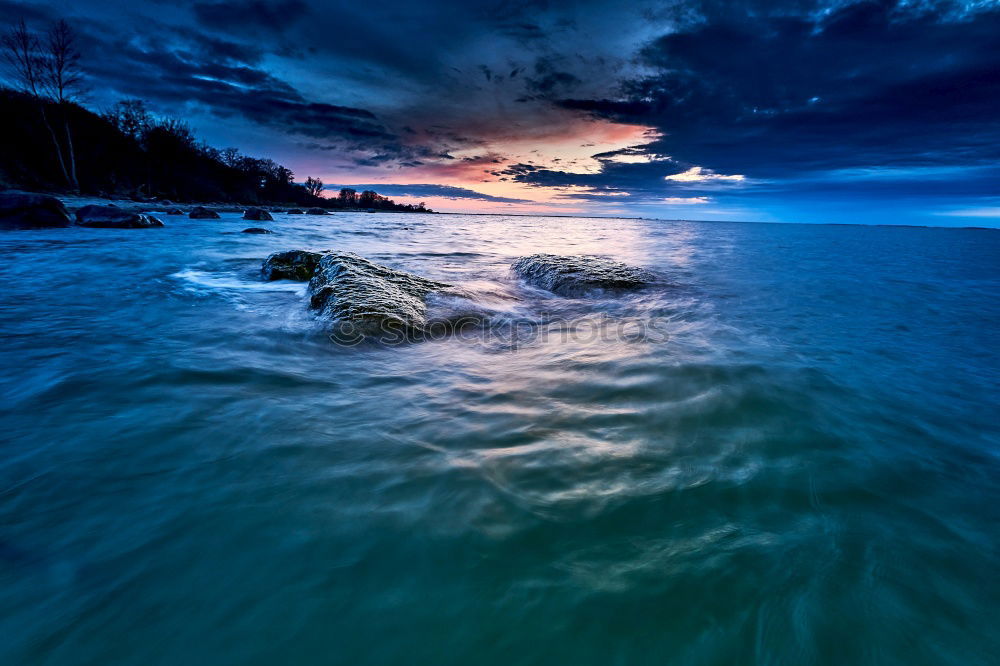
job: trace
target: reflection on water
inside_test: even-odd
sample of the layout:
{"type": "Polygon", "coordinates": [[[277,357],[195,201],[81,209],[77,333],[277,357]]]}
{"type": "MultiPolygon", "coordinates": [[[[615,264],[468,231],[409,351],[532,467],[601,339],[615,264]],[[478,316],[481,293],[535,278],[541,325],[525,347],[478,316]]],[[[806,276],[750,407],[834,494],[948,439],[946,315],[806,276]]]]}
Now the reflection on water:
{"type": "Polygon", "coordinates": [[[559,218],[339,214],[329,217],[279,216],[272,235],[245,235],[237,215],[215,222],[173,220],[163,231],[67,229],[2,235],[0,422],[5,435],[0,482],[0,656],[3,663],[739,664],[989,664],[1000,651],[992,613],[998,606],[998,434],[993,413],[1000,383],[995,337],[1000,327],[1000,235],[990,231],[683,223],[559,218]],[[259,261],[272,251],[338,249],[462,287],[463,298],[430,302],[431,310],[488,312],[492,329],[418,344],[337,346],[307,307],[302,284],[259,281],[259,261]],[[515,257],[539,252],[601,255],[657,271],[664,284],[636,294],[562,298],[517,282],[507,269],[515,257]],[[655,324],[659,336],[637,335],[635,328],[655,324]]]}

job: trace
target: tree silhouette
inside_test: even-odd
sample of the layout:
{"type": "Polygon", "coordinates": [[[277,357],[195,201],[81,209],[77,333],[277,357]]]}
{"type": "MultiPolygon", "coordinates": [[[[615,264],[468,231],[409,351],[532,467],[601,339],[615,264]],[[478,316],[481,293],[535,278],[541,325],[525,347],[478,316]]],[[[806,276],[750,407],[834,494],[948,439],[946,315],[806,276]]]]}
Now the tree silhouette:
{"type": "Polygon", "coordinates": [[[340,190],[338,198],[342,207],[347,208],[353,208],[357,206],[357,194],[355,190],[348,188],[344,188],[340,190]]]}
{"type": "Polygon", "coordinates": [[[238,166],[241,155],[238,149],[233,147],[231,147],[220,150],[218,160],[229,167],[234,168],[238,166]]]}
{"type": "Polygon", "coordinates": [[[319,179],[308,177],[305,182],[306,191],[313,196],[318,197],[322,194],[324,187],[324,183],[319,179]]]}
{"type": "Polygon", "coordinates": [[[63,22],[55,23],[45,43],[20,20],[0,40],[0,59],[5,58],[10,67],[4,78],[14,86],[0,86],[0,110],[5,122],[0,125],[0,173],[4,184],[27,189],[55,189],[107,196],[127,196],[141,202],[152,196],[190,202],[225,201],[250,205],[317,206],[356,209],[360,201],[366,209],[406,212],[425,211],[422,207],[397,203],[370,190],[359,195],[353,188],[343,188],[337,197],[325,198],[326,188],[321,179],[310,177],[303,183],[296,183],[293,171],[271,160],[249,157],[234,148],[219,150],[199,139],[185,122],[152,114],[143,100],[123,99],[99,116],[83,106],[79,52],[74,48],[72,30],[63,22]],[[55,150],[55,161],[49,152],[39,148],[50,141],[55,150]],[[76,180],[77,161],[88,165],[76,180]]]}
{"type": "Polygon", "coordinates": [[[46,87],[47,83],[45,57],[38,37],[27,29],[23,17],[9,31],[3,38],[4,55],[11,72],[10,78],[16,87],[31,97],[36,104],[44,125],[52,140],[61,172],[66,183],[73,187],[74,184],[66,165],[60,141],[50,121],[47,109],[46,87]]]}
{"type": "Polygon", "coordinates": [[[66,142],[69,178],[73,188],[78,189],[75,153],[67,106],[82,93],[83,73],[79,64],[80,54],[75,45],[76,39],[73,30],[65,20],[60,19],[50,29],[42,63],[43,84],[50,99],[55,102],[61,115],[66,142]]]}
{"type": "Polygon", "coordinates": [[[103,114],[104,118],[123,134],[137,141],[141,141],[154,124],[154,119],[147,109],[144,101],[136,99],[128,99],[117,102],[112,109],[103,114]]]}

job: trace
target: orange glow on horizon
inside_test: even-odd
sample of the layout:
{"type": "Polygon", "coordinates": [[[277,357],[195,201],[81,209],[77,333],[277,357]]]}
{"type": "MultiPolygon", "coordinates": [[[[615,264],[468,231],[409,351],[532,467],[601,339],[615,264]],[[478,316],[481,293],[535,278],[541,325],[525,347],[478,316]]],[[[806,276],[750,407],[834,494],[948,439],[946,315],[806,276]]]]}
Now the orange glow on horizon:
{"type": "MultiPolygon", "coordinates": [[[[573,197],[573,193],[587,188],[537,186],[513,181],[503,171],[517,164],[527,164],[537,168],[577,174],[599,173],[603,165],[594,155],[645,145],[659,137],[652,127],[619,123],[567,113],[562,123],[534,129],[509,128],[494,133],[475,147],[451,152],[452,159],[443,159],[393,171],[381,170],[348,177],[330,177],[333,181],[346,184],[391,184],[404,185],[435,184],[465,188],[489,196],[521,200],[517,203],[442,197],[392,197],[406,203],[423,201],[434,210],[461,212],[502,212],[533,214],[547,213],[566,214],[587,212],[586,202],[573,197]]],[[[626,157],[623,161],[638,161],[626,157]]]]}

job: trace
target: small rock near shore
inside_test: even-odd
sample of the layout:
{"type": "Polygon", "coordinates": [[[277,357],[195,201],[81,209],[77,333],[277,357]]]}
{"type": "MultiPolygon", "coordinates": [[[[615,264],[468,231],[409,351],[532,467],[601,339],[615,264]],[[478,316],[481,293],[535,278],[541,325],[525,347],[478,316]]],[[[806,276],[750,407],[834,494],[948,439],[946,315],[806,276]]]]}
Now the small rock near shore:
{"type": "Polygon", "coordinates": [[[326,215],[329,213],[325,209],[319,208],[310,208],[305,212],[310,215],[326,215]]]}
{"type": "Polygon", "coordinates": [[[167,216],[168,215],[184,215],[183,211],[177,208],[171,208],[166,211],[167,216]]]}
{"type": "Polygon", "coordinates": [[[300,209],[291,209],[286,212],[289,214],[296,214],[300,215],[304,212],[300,209]]]}
{"type": "Polygon", "coordinates": [[[194,219],[220,219],[220,215],[214,211],[201,206],[197,206],[190,211],[189,218],[194,219]]]}
{"type": "Polygon", "coordinates": [[[269,212],[260,208],[248,208],[243,215],[243,219],[254,221],[273,221],[273,219],[269,212]]]}
{"type": "Polygon", "coordinates": [[[162,221],[150,215],[125,210],[113,205],[89,205],[81,208],[76,212],[77,226],[96,228],[111,228],[122,229],[141,228],[164,227],[162,221]]]}
{"type": "Polygon", "coordinates": [[[0,228],[9,229],[20,229],[66,227],[70,226],[72,222],[69,214],[60,200],[50,196],[12,191],[0,192],[0,228]]]}

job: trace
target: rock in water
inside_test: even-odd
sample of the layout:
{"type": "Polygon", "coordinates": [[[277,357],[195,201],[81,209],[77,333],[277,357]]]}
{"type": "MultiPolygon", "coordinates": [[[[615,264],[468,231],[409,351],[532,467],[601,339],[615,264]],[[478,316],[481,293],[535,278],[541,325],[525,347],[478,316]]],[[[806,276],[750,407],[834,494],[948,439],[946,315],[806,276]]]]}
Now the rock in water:
{"type": "Polygon", "coordinates": [[[326,215],[329,213],[325,209],[319,208],[310,208],[305,212],[310,215],[326,215]]]}
{"type": "Polygon", "coordinates": [[[519,259],[512,264],[512,270],[526,282],[564,296],[576,296],[595,289],[623,290],[640,288],[650,283],[653,277],[643,269],[607,259],[588,255],[572,256],[563,256],[547,254],[537,254],[519,259]]]}
{"type": "Polygon", "coordinates": [[[242,231],[242,233],[259,234],[269,234],[274,233],[270,230],[265,228],[247,228],[242,231]]]}
{"type": "Polygon", "coordinates": [[[271,254],[262,264],[262,274],[265,280],[274,280],[285,279],[301,281],[307,281],[312,278],[323,254],[299,250],[293,250],[271,254]]]}
{"type": "Polygon", "coordinates": [[[258,208],[251,208],[244,211],[243,219],[255,221],[273,221],[272,217],[268,211],[258,208]]]}
{"type": "Polygon", "coordinates": [[[0,228],[13,229],[47,228],[56,227],[67,227],[71,225],[72,221],[69,214],[63,204],[54,197],[43,195],[11,191],[0,193],[0,228]]]}
{"type": "Polygon", "coordinates": [[[184,215],[183,211],[177,208],[171,208],[166,211],[167,216],[168,215],[184,215]]]}
{"type": "Polygon", "coordinates": [[[189,214],[189,218],[194,219],[220,219],[220,215],[214,211],[201,206],[199,206],[192,209],[189,214]]]}
{"type": "Polygon", "coordinates": [[[300,215],[304,212],[300,209],[291,209],[287,211],[287,214],[293,214],[300,215]]]}
{"type": "Polygon", "coordinates": [[[424,298],[430,293],[448,289],[451,285],[427,279],[372,262],[353,253],[329,253],[322,256],[309,285],[312,307],[339,324],[348,326],[355,335],[372,336],[382,333],[394,334],[421,331],[427,324],[427,310],[424,298]]]}
{"type": "Polygon", "coordinates": [[[114,228],[118,229],[164,227],[162,221],[150,215],[137,213],[122,209],[112,205],[89,205],[81,208],[76,212],[77,226],[96,228],[114,228]]]}

